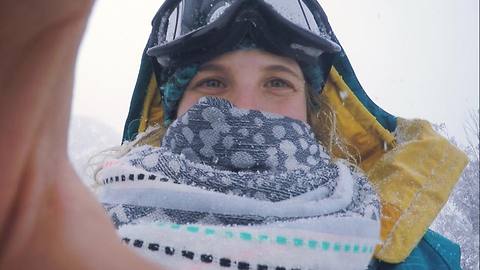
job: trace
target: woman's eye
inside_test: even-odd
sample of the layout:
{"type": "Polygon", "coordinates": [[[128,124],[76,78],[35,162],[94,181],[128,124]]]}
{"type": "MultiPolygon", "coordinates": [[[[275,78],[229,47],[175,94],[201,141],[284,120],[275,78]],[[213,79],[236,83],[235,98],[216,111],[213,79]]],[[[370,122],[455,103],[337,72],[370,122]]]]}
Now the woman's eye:
{"type": "Polygon", "coordinates": [[[285,81],[281,79],[272,79],[266,83],[266,87],[277,88],[290,88],[290,84],[285,81]]]}
{"type": "Polygon", "coordinates": [[[196,91],[205,95],[217,95],[222,93],[228,88],[228,84],[223,79],[219,79],[213,78],[209,76],[210,77],[204,77],[203,79],[199,79],[194,82],[192,86],[188,88],[189,90],[196,91]]]}
{"type": "Polygon", "coordinates": [[[200,82],[199,86],[202,86],[210,88],[224,88],[225,86],[226,85],[222,82],[218,80],[214,79],[207,79],[209,80],[205,80],[201,82],[200,82]]]}

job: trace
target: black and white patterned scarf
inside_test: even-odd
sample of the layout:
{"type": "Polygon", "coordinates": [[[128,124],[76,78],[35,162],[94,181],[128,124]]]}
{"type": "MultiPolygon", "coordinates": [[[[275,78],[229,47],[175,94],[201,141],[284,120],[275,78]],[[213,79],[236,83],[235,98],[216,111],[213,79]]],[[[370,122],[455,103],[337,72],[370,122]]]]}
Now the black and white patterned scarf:
{"type": "Polygon", "coordinates": [[[201,267],[209,269],[365,269],[379,239],[379,200],[368,181],[360,172],[340,161],[333,161],[316,141],[311,129],[306,123],[275,114],[237,108],[225,100],[206,96],[169,126],[161,147],[139,146],[121,159],[108,161],[98,175],[101,185],[98,189],[99,196],[119,231],[124,241],[147,256],[175,269],[201,267]]]}

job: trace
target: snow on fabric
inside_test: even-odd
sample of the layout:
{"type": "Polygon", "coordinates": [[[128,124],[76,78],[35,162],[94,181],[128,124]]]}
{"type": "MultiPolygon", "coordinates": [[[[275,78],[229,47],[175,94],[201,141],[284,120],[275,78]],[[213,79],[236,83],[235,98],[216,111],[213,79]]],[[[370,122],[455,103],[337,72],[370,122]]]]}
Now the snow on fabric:
{"type": "Polygon", "coordinates": [[[189,269],[192,263],[213,269],[229,265],[237,269],[272,269],[284,267],[298,269],[361,269],[366,267],[379,240],[380,223],[378,198],[364,175],[339,161],[332,161],[317,142],[308,124],[279,115],[236,108],[227,101],[215,98],[203,98],[185,114],[172,123],[159,148],[148,146],[138,147],[122,158],[104,167],[98,176],[100,199],[107,209],[125,242],[147,256],[167,265],[189,269]]]}
{"type": "Polygon", "coordinates": [[[109,125],[90,117],[74,115],[71,120],[69,129],[68,152],[71,162],[77,174],[87,186],[93,185],[93,173],[90,167],[90,159],[105,150],[118,145],[119,134],[111,127],[109,125]]]}

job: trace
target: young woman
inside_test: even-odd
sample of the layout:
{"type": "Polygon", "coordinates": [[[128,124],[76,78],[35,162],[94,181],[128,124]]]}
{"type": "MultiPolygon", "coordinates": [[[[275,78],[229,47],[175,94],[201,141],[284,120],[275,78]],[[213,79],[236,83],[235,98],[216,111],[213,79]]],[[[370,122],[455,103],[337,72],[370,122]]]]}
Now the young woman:
{"type": "MultiPolygon", "coordinates": [[[[316,138],[307,122],[314,108],[307,106],[308,96],[316,95],[306,85],[303,73],[295,60],[255,49],[249,48],[225,53],[201,65],[186,87],[173,90],[185,92],[179,101],[173,105],[178,116],[169,126],[160,147],[148,146],[136,147],[123,157],[109,161],[97,175],[99,198],[105,205],[125,241],[162,264],[178,269],[210,266],[214,269],[228,266],[240,269],[335,269],[354,269],[367,266],[379,237],[379,205],[378,198],[365,177],[345,163],[332,160],[316,138]]],[[[163,128],[155,128],[142,139],[155,136],[163,128]]]]}
{"type": "MultiPolygon", "coordinates": [[[[156,244],[148,235],[137,234],[129,223],[160,221],[175,226],[186,223],[198,225],[241,224],[271,225],[281,221],[278,212],[258,210],[242,212],[243,216],[262,216],[270,222],[257,222],[253,219],[218,220],[219,213],[242,216],[234,205],[250,205],[247,200],[238,203],[233,197],[216,203],[222,207],[211,206],[204,197],[191,205],[155,200],[125,199],[125,195],[131,187],[123,184],[122,178],[131,167],[159,175],[164,182],[172,181],[182,185],[200,187],[209,191],[229,193],[255,199],[272,199],[254,195],[259,189],[242,189],[237,186],[253,185],[253,181],[223,183],[215,180],[235,178],[216,173],[211,177],[205,172],[189,173],[196,170],[195,164],[201,164],[215,170],[248,173],[248,179],[262,178],[256,172],[267,172],[275,176],[269,182],[281,182],[282,177],[271,164],[290,164],[291,170],[304,166],[316,172],[326,172],[314,162],[322,159],[302,152],[302,145],[308,147],[311,140],[289,130],[291,158],[281,148],[283,140],[273,141],[264,138],[277,138],[268,125],[257,125],[245,111],[238,121],[228,113],[231,107],[278,113],[309,124],[316,140],[325,148],[325,156],[345,158],[365,171],[380,193],[383,208],[381,237],[384,241],[374,254],[378,259],[392,264],[374,262],[371,268],[412,267],[411,263],[422,266],[448,264],[450,268],[458,266],[458,258],[447,260],[442,254],[458,254],[458,248],[436,234],[427,230],[446,199],[465,163],[465,157],[445,140],[434,133],[429,124],[423,121],[409,121],[391,116],[373,103],[362,89],[321,8],[316,1],[166,1],[154,19],[152,33],[143,60],[123,138],[131,141],[137,133],[147,131],[136,144],[148,144],[98,175],[104,194],[100,196],[121,232],[133,247],[151,254],[145,246],[136,247],[132,239],[156,244]],[[222,101],[205,99],[195,104],[201,96],[214,96],[229,100],[232,104],[221,105],[222,101]],[[220,123],[210,123],[200,112],[211,106],[216,113],[207,115],[220,123]],[[266,68],[280,63],[286,69],[297,72],[281,73],[278,68],[266,68]],[[164,172],[178,170],[190,172],[182,176],[164,172]],[[199,212],[215,218],[190,218],[199,212]],[[432,250],[430,246],[443,246],[443,250],[432,250]],[[297,161],[307,155],[306,164],[297,161]],[[281,149],[269,149],[269,145],[277,145],[281,149]],[[271,60],[261,65],[268,54],[271,60]],[[284,158],[276,163],[278,153],[284,158]],[[293,66],[277,58],[287,59],[293,66]],[[140,156],[148,156],[147,162],[140,156]]],[[[323,267],[348,269],[342,262],[356,262],[359,268],[362,264],[340,251],[343,261],[328,252],[321,256],[312,256],[293,268],[309,268],[309,264],[322,261],[323,267]],[[341,264],[329,264],[329,258],[341,264]]],[[[218,266],[221,252],[197,246],[192,242],[175,244],[195,251],[189,260],[201,262],[202,252],[212,255],[218,266]]],[[[323,230],[326,226],[314,225],[318,232],[340,233],[346,221],[340,218],[335,221],[339,231],[323,230]]],[[[160,185],[158,197],[175,195],[182,198],[182,193],[169,192],[168,184],[160,185]]],[[[325,218],[311,213],[302,216],[302,206],[294,209],[298,218],[317,218],[321,224],[325,218]]],[[[304,179],[303,186],[313,182],[303,175],[287,176],[292,183],[304,179]]],[[[258,252],[264,261],[272,260],[268,267],[275,267],[275,255],[258,252]]],[[[149,186],[148,190],[129,197],[154,197],[154,187],[149,186]]],[[[236,259],[251,265],[260,265],[257,258],[236,259]]],[[[357,221],[359,231],[375,230],[373,224],[363,226],[357,221]]],[[[288,199],[268,207],[290,205],[288,199]]],[[[131,185],[139,187],[134,176],[131,185]]],[[[366,206],[370,202],[356,199],[366,206]]],[[[331,205],[326,199],[320,204],[331,205]]],[[[228,254],[227,258],[240,255],[228,254]]]]}
{"type": "MultiPolygon", "coordinates": [[[[356,255],[371,254],[372,250],[348,241],[356,237],[375,241],[378,205],[366,179],[354,169],[333,160],[327,155],[342,154],[362,168],[370,169],[371,181],[384,171],[377,166],[397,158],[383,152],[396,146],[386,130],[391,130],[392,118],[375,106],[355,86],[356,82],[318,4],[313,1],[299,1],[295,8],[291,1],[179,1],[167,1],[157,15],[148,48],[150,57],[145,55],[125,134],[127,138],[150,125],[161,124],[169,130],[158,128],[142,137],[139,143],[163,144],[160,148],[148,146],[137,147],[120,159],[107,163],[98,175],[101,185],[101,198],[126,241],[134,248],[167,264],[174,258],[191,266],[235,267],[241,269],[273,267],[308,268],[365,266],[365,260],[354,261],[356,255]],[[348,136],[357,122],[343,123],[341,102],[354,107],[347,110],[355,118],[370,119],[369,131],[375,133],[373,147],[369,136],[348,136]],[[338,124],[329,126],[324,114],[319,112],[329,106],[333,107],[338,124]],[[206,17],[180,16],[200,9],[206,17]],[[332,75],[332,66],[344,77],[345,82],[332,75]],[[341,142],[329,140],[338,128],[341,142]],[[360,108],[353,104],[355,97],[361,100],[360,108]],[[315,139],[320,139],[326,147],[325,152],[315,139]],[[222,231],[224,225],[238,225],[222,231]]],[[[27,7],[9,2],[2,3],[2,10],[12,11],[1,15],[2,24],[23,26],[22,36],[13,35],[14,31],[2,28],[0,35],[12,42],[2,46],[2,84],[5,94],[2,98],[2,123],[12,119],[11,104],[25,104],[16,116],[12,131],[2,134],[2,169],[6,175],[2,185],[0,217],[1,235],[0,265],[2,269],[44,268],[48,269],[143,268],[152,267],[118,244],[106,219],[90,195],[81,187],[66,158],[64,142],[71,90],[70,83],[76,48],[91,3],[87,1],[44,1],[41,6],[27,7]]],[[[400,220],[402,216],[386,213],[386,217],[400,220]]],[[[397,153],[411,149],[396,147],[397,153]]]]}

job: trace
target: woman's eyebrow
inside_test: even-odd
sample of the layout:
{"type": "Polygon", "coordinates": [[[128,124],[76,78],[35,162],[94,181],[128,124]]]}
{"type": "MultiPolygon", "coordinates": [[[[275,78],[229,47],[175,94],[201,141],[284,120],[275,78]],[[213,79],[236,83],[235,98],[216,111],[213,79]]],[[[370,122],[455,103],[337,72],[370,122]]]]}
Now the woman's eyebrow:
{"type": "Polygon", "coordinates": [[[225,67],[222,65],[210,63],[208,63],[201,66],[200,65],[199,71],[225,71],[225,67]]]}
{"type": "Polygon", "coordinates": [[[300,80],[304,80],[298,73],[287,67],[283,65],[270,65],[265,68],[266,71],[268,71],[285,72],[292,75],[300,80]]]}

